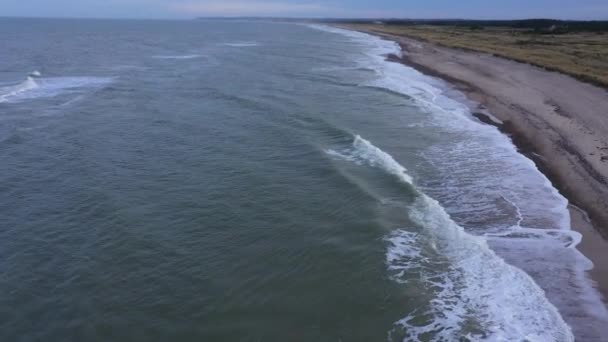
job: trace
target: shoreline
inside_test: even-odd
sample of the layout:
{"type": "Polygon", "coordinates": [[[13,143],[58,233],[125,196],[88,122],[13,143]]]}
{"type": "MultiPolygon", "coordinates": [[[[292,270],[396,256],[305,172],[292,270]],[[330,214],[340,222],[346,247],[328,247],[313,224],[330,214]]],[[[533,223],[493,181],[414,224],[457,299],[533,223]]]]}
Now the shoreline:
{"type": "Polygon", "coordinates": [[[608,111],[608,91],[557,72],[547,70],[531,65],[483,53],[446,47],[421,40],[343,25],[334,25],[341,28],[367,33],[398,43],[403,52],[402,56],[388,55],[388,60],[409,66],[427,75],[442,79],[475,103],[472,113],[479,121],[496,127],[511,139],[518,151],[533,161],[538,169],[569,202],[570,224],[572,230],[582,234],[582,241],[575,247],[593,263],[593,268],[584,272],[600,294],[602,302],[608,306],[608,238],[608,154],[602,152],[608,150],[608,131],[608,117],[604,118],[602,108],[608,111]]]}
{"type": "MultiPolygon", "coordinates": [[[[497,56],[467,50],[445,47],[421,40],[342,25],[335,26],[362,32],[396,42],[407,55],[403,57],[392,55],[387,56],[388,60],[409,66],[427,75],[442,79],[479,106],[471,111],[488,116],[488,112],[502,121],[500,130],[511,138],[518,150],[536,163],[540,170],[571,203],[586,211],[597,231],[608,240],[608,120],[601,108],[608,110],[608,90],[576,79],[568,75],[497,56]],[[550,78],[541,80],[540,85],[547,85],[548,89],[541,91],[543,100],[540,104],[534,103],[538,98],[527,99],[526,90],[538,90],[537,84],[528,87],[524,84],[501,83],[498,88],[488,80],[500,82],[509,78],[487,67],[493,63],[500,64],[500,71],[510,72],[503,67],[516,67],[519,79],[531,79],[539,75],[550,78]],[[594,137],[586,141],[575,141],[566,135],[567,131],[575,131],[573,135],[594,137]],[[594,120],[586,120],[575,115],[581,108],[594,120]],[[576,100],[576,95],[592,89],[592,94],[581,100],[576,100]],[[502,94],[502,88],[507,90],[515,85],[524,86],[508,94],[502,94]],[[538,132],[548,128],[553,136],[538,137],[538,132]],[[555,87],[550,81],[557,81],[559,86],[564,85],[557,94],[551,94],[555,87]],[[555,157],[568,160],[557,167],[553,161],[555,157]],[[577,94],[569,94],[568,90],[578,87],[577,94]],[[537,75],[519,75],[522,71],[537,75]],[[573,104],[562,106],[563,102],[573,102],[573,104]],[[567,95],[561,99],[555,95],[567,95]],[[549,112],[544,115],[536,112],[549,112]],[[459,56],[469,60],[462,61],[459,56]],[[520,101],[519,96],[525,98],[520,101]],[[450,65],[437,65],[442,63],[450,65]]],[[[477,116],[484,123],[498,126],[482,119],[477,116]]]]}

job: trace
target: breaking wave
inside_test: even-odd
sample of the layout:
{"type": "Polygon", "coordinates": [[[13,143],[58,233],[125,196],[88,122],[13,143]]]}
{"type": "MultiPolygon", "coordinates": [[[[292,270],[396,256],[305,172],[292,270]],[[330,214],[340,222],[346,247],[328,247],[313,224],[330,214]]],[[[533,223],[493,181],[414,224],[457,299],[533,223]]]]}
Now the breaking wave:
{"type": "Polygon", "coordinates": [[[12,98],[18,97],[20,95],[28,91],[35,89],[40,87],[32,76],[28,76],[24,81],[16,85],[0,88],[0,103],[7,102],[12,98]]]}
{"type": "Polygon", "coordinates": [[[434,293],[430,307],[397,321],[393,334],[401,334],[408,339],[418,339],[429,334],[439,340],[456,340],[464,335],[476,339],[499,340],[537,340],[570,341],[574,339],[571,331],[555,307],[548,301],[543,290],[523,271],[508,264],[489,248],[484,238],[469,234],[460,226],[454,222],[439,203],[415,187],[406,169],[387,153],[361,137],[356,135],[351,147],[339,151],[331,150],[326,152],[334,157],[377,168],[397,178],[402,184],[415,192],[416,200],[409,210],[409,218],[417,225],[418,231],[395,230],[386,237],[387,244],[386,263],[393,280],[404,283],[415,279],[422,282],[426,291],[434,293]]]}
{"type": "Polygon", "coordinates": [[[256,42],[232,42],[228,43],[224,43],[221,45],[232,47],[253,47],[258,46],[260,45],[256,42]]]}
{"type": "Polygon", "coordinates": [[[153,56],[153,58],[158,59],[178,60],[196,59],[205,57],[204,55],[198,54],[189,54],[185,55],[159,55],[153,56]]]}
{"type": "Polygon", "coordinates": [[[104,86],[111,82],[113,78],[105,77],[43,77],[39,71],[34,71],[22,82],[15,85],[0,88],[0,103],[10,103],[39,98],[52,97],[68,92],[74,92],[85,88],[92,89],[104,86]]]}

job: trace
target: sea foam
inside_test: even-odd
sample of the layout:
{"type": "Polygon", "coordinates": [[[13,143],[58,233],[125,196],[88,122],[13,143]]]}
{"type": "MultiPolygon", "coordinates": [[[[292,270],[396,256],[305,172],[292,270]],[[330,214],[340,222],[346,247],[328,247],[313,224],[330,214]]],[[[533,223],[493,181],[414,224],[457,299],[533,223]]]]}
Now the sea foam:
{"type": "Polygon", "coordinates": [[[84,89],[94,89],[102,87],[112,82],[112,78],[108,77],[43,77],[37,70],[28,75],[24,81],[15,85],[0,88],[0,103],[10,103],[39,98],[52,97],[69,92],[78,92],[84,89]]]}
{"type": "Polygon", "coordinates": [[[28,91],[38,88],[40,86],[36,82],[32,76],[28,76],[24,81],[16,85],[0,88],[0,103],[7,102],[12,98],[16,97],[28,91]]]}
{"type": "Polygon", "coordinates": [[[205,55],[197,54],[188,54],[184,55],[156,55],[151,57],[157,59],[178,60],[184,60],[201,58],[205,57],[205,55]]]}
{"type": "Polygon", "coordinates": [[[259,43],[255,42],[231,42],[227,43],[223,43],[222,45],[232,47],[252,47],[259,46],[259,43]]]}
{"type": "Polygon", "coordinates": [[[435,298],[431,301],[432,305],[426,312],[403,318],[396,323],[408,339],[419,339],[424,334],[432,334],[437,340],[455,340],[465,335],[475,339],[498,340],[529,340],[572,341],[573,335],[555,307],[546,298],[542,289],[523,271],[508,264],[491,250],[483,238],[469,234],[460,226],[454,222],[439,203],[416,188],[406,169],[390,155],[360,136],[355,136],[351,147],[340,151],[328,150],[328,154],[338,158],[377,168],[395,177],[404,185],[414,190],[417,198],[409,213],[410,219],[420,227],[421,231],[417,233],[397,229],[385,237],[388,245],[386,256],[387,266],[392,278],[398,282],[408,282],[414,271],[418,273],[414,279],[422,280],[426,289],[433,289],[435,298]],[[426,263],[441,259],[446,258],[445,267],[421,267],[426,263]],[[472,320],[484,331],[476,333],[465,328],[472,320]],[[417,315],[432,317],[426,324],[421,324],[417,315]],[[434,257],[427,253],[438,253],[434,257]]]}

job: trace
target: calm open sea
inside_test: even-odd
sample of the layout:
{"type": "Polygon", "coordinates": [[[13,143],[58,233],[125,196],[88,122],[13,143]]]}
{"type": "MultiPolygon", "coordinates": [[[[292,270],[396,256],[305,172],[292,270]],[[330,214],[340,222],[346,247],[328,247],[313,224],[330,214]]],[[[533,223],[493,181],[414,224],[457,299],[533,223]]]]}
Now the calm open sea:
{"type": "Polygon", "coordinates": [[[574,248],[581,236],[570,230],[567,203],[546,178],[494,128],[474,119],[463,97],[446,84],[403,65],[385,61],[384,55],[401,53],[397,45],[368,35],[321,26],[286,23],[234,21],[148,21],[0,19],[0,341],[419,341],[543,341],[598,340],[607,333],[608,315],[585,273],[590,262],[574,248]]]}

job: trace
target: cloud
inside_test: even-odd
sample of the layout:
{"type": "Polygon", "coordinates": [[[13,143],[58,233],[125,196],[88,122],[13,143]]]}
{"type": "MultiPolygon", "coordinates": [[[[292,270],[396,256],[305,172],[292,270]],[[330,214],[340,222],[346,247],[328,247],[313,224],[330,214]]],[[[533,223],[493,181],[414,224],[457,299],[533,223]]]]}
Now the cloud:
{"type": "Polygon", "coordinates": [[[212,16],[251,16],[262,15],[266,16],[313,15],[320,15],[335,11],[335,9],[316,3],[291,3],[267,1],[244,1],[218,1],[186,2],[173,4],[169,7],[172,11],[185,14],[212,16]]]}

